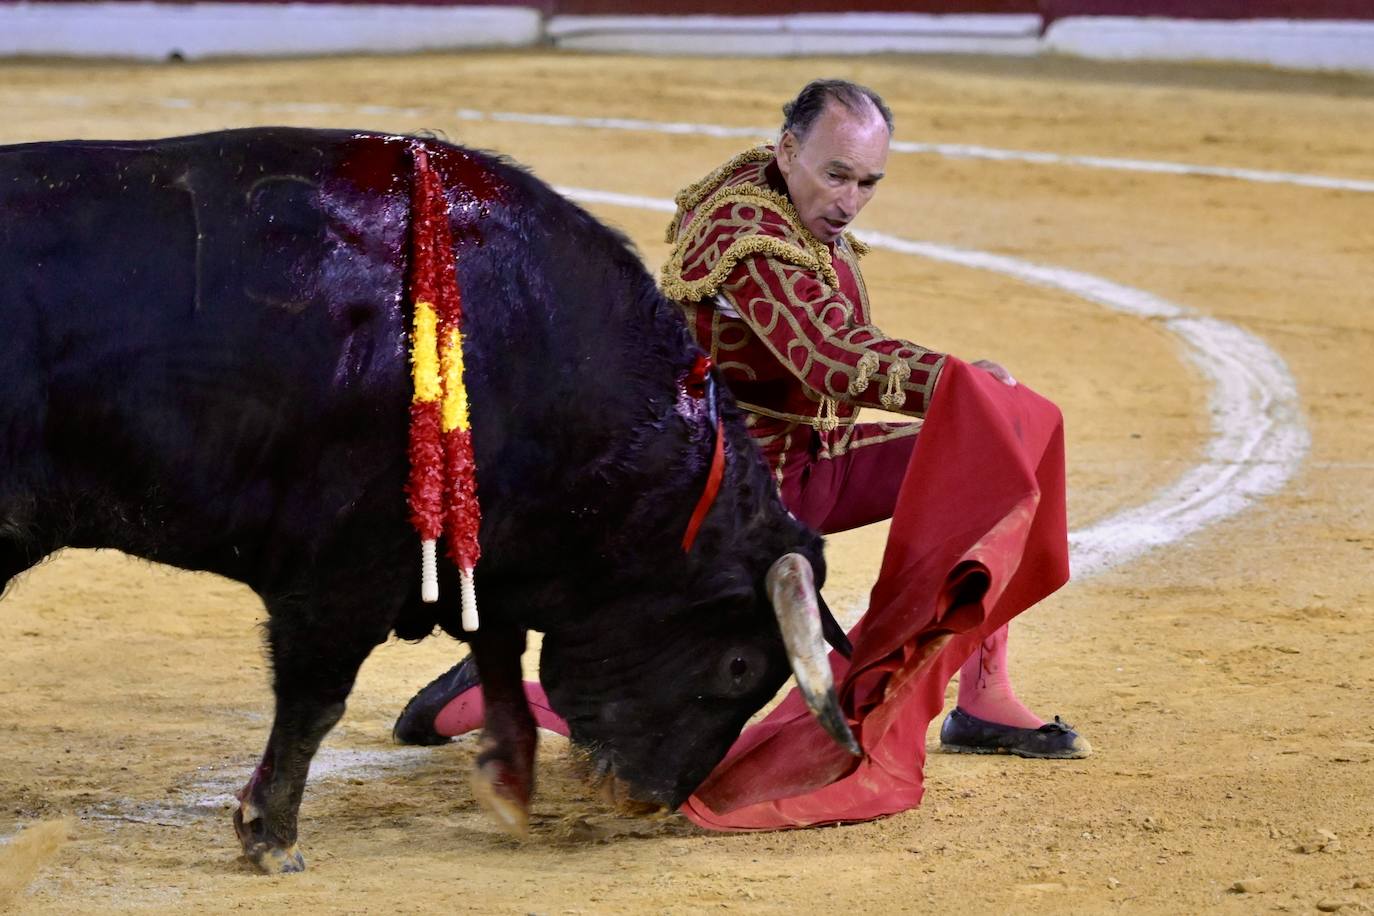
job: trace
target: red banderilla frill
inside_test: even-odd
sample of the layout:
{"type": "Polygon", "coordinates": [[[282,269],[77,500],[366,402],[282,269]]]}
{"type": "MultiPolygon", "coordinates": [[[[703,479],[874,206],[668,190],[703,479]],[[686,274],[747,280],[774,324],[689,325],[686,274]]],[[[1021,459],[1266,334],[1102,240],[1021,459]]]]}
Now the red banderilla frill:
{"type": "Polygon", "coordinates": [[[438,600],[436,544],[441,535],[447,537],[449,557],[460,570],[462,585],[462,627],[471,633],[479,628],[473,572],[481,554],[478,539],[481,515],[477,497],[467,392],[464,381],[461,297],[457,281],[456,262],[448,216],[449,208],[441,177],[431,167],[428,153],[421,142],[413,145],[414,180],[412,185],[410,297],[413,305],[411,352],[413,383],[409,451],[411,468],[407,488],[412,521],[422,540],[422,601],[431,602],[438,600]]]}

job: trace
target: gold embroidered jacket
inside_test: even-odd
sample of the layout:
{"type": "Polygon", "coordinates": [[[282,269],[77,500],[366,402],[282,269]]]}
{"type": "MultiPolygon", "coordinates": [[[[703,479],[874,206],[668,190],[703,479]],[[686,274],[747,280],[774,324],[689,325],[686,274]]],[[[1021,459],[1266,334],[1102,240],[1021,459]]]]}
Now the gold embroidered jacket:
{"type": "Polygon", "coordinates": [[[903,340],[890,338],[870,323],[868,299],[857,260],[868,249],[847,234],[828,246],[805,229],[787,195],[770,146],[746,150],[677,196],[678,209],[666,237],[673,247],[660,279],[663,292],[681,304],[695,337],[719,365],[741,408],[786,423],[804,423],[823,432],[854,422],[858,407],[869,405],[921,418],[927,410],[944,356],[903,340]]]}

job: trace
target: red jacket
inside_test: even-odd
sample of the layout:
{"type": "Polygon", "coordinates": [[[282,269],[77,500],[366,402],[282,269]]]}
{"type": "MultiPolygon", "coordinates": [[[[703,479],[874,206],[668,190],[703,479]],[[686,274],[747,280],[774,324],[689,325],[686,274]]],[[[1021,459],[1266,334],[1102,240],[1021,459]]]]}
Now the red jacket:
{"type": "Polygon", "coordinates": [[[787,195],[771,146],[743,152],[677,196],[678,209],[667,235],[674,246],[662,273],[662,291],[681,304],[695,337],[720,367],[740,406],[750,413],[750,427],[776,468],[781,437],[791,441],[796,427],[805,425],[819,432],[824,453],[830,440],[848,439],[842,428],[854,423],[860,406],[872,406],[923,418],[945,357],[905,340],[888,337],[869,322],[869,303],[857,260],[867,248],[847,234],[828,246],[806,230],[787,195]]]}

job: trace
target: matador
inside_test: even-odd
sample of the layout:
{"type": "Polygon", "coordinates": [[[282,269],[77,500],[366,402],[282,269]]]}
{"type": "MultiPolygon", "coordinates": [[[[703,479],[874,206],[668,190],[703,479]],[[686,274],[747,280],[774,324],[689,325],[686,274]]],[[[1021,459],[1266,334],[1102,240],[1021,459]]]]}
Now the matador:
{"type": "MultiPolygon", "coordinates": [[[[716,364],[743,412],[753,439],[772,470],[785,504],[798,519],[826,535],[889,519],[945,361],[944,354],[887,335],[874,325],[859,262],[868,249],[848,229],[874,195],[884,174],[892,130],[892,113],[873,90],[843,80],[816,80],[784,107],[785,121],[777,143],[747,149],[681,192],[667,238],[672,247],[662,273],[661,290],[681,305],[693,336],[716,364]],[[900,422],[859,422],[859,411],[869,406],[911,418],[900,422]]],[[[1083,758],[1091,752],[1089,742],[1057,717],[1047,723],[1017,699],[1007,672],[1008,634],[1005,626],[987,638],[960,669],[957,705],[941,725],[941,747],[955,753],[1005,753],[1038,758],[1083,758]]],[[[417,693],[396,723],[395,736],[404,743],[435,743],[481,726],[481,704],[476,671],[470,657],[417,693]]],[[[535,683],[526,686],[539,724],[567,734],[535,683]]],[[[1010,386],[1016,381],[997,363],[974,362],[1010,386]]]]}

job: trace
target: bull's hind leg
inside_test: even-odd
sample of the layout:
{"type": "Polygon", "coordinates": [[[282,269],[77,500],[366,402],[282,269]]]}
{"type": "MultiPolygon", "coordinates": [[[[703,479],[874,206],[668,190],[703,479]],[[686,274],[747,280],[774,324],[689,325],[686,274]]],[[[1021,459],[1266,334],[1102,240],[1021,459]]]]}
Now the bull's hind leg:
{"type": "Polygon", "coordinates": [[[537,734],[525,694],[520,659],[526,644],[525,631],[521,628],[484,623],[480,630],[469,637],[481,679],[485,708],[485,724],[475,765],[473,788],[475,796],[508,833],[523,837],[528,832],[528,810],[534,784],[534,763],[537,734]]]}
{"type": "Polygon", "coordinates": [[[234,825],[246,857],[265,873],[301,872],[305,861],[296,846],[298,813],[311,761],[325,735],[340,719],[358,670],[370,651],[387,637],[388,629],[377,622],[388,616],[375,606],[369,609],[371,621],[346,609],[361,596],[355,595],[337,605],[323,605],[299,599],[270,606],[269,641],[273,662],[276,703],[275,719],[262,761],[238,796],[241,805],[234,815],[234,825]]]}

